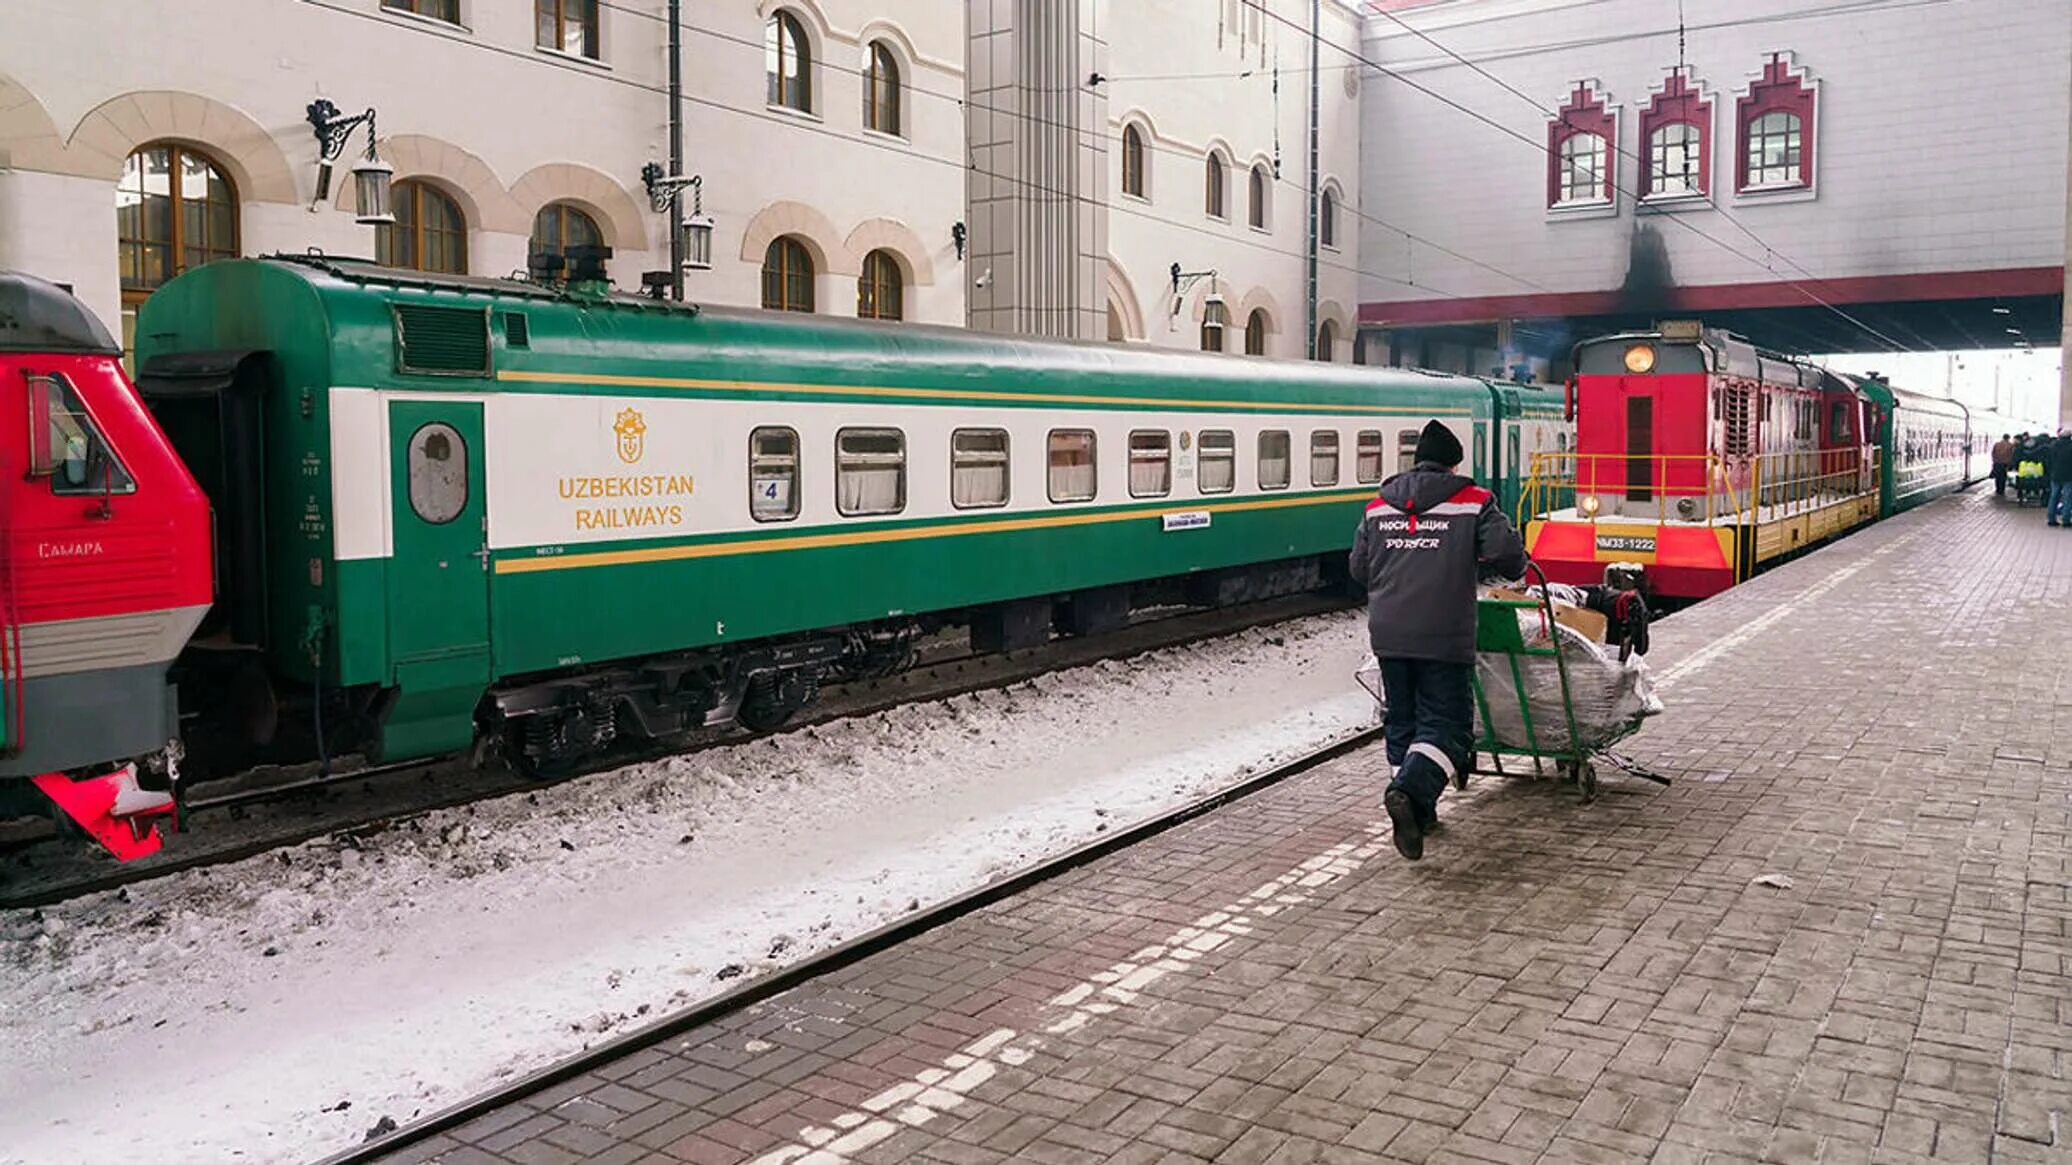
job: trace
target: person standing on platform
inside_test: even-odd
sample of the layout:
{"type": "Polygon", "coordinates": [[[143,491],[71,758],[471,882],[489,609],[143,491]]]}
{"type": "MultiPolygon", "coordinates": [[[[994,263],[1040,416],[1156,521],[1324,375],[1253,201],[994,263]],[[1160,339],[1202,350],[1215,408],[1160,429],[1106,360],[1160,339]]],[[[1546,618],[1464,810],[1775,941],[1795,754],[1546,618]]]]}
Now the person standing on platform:
{"type": "Polygon", "coordinates": [[[2042,457],[2048,478],[2047,524],[2054,527],[2072,527],[2072,429],[2063,429],[2055,440],[2045,447],[2042,457]]]}
{"type": "Polygon", "coordinates": [[[1422,858],[1424,838],[1437,826],[1437,801],[1448,780],[1465,774],[1473,759],[1472,670],[1475,658],[1477,583],[1485,573],[1508,579],[1523,576],[1527,562],[1522,538],[1488,491],[1456,472],[1464,453],[1458,438],[1437,419],[1426,424],[1417,443],[1413,467],[1386,480],[1362,519],[1349,560],[1351,576],[1367,590],[1370,638],[1384,688],[1386,753],[1394,774],[1383,796],[1397,850],[1410,861],[1422,858]]]}
{"type": "Polygon", "coordinates": [[[2004,497],[2008,477],[2014,470],[2016,446],[2010,435],[2004,434],[1992,448],[1991,453],[1992,476],[1995,484],[1996,497],[2004,497]]]}

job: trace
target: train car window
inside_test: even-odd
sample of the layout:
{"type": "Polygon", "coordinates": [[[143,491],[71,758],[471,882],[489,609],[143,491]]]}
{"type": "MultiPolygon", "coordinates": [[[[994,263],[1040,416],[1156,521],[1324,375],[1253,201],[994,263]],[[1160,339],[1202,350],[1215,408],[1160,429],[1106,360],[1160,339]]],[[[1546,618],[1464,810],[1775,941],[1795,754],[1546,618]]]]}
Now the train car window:
{"type": "Polygon", "coordinates": [[[786,427],[761,427],[752,431],[750,456],[751,516],[758,522],[786,521],[796,518],[799,512],[799,440],[795,431],[786,427]]]}
{"type": "Polygon", "coordinates": [[[904,509],[905,497],[905,440],[902,430],[888,428],[849,428],[837,433],[837,509],[844,517],[896,513],[904,509]]]}
{"type": "Polygon", "coordinates": [[[407,478],[410,504],[417,516],[428,524],[443,525],[456,519],[467,506],[469,490],[466,443],[456,429],[442,422],[432,422],[422,426],[411,437],[407,457],[407,478]]]}
{"type": "Polygon", "coordinates": [[[1204,430],[1198,436],[1197,482],[1200,493],[1229,493],[1234,489],[1236,459],[1234,434],[1227,430],[1204,430]]]}
{"type": "Polygon", "coordinates": [[[1368,484],[1379,482],[1383,476],[1384,454],[1382,432],[1374,430],[1365,430],[1358,433],[1356,439],[1356,478],[1359,483],[1368,484]]]}
{"type": "Polygon", "coordinates": [[[1310,446],[1311,466],[1311,481],[1313,486],[1332,486],[1337,484],[1340,476],[1339,455],[1339,435],[1334,431],[1319,430],[1312,433],[1310,446]]]}
{"type": "Polygon", "coordinates": [[[48,476],[53,495],[74,496],[135,493],[135,482],[98,429],[68,380],[59,373],[28,375],[32,444],[40,439],[40,448],[31,449],[31,476],[48,476]]]}
{"type": "Polygon", "coordinates": [[[1131,433],[1129,439],[1129,491],[1132,497],[1162,497],[1170,494],[1172,470],[1171,463],[1171,435],[1164,430],[1138,430],[1131,433]]]}
{"type": "Polygon", "coordinates": [[[1398,472],[1406,472],[1413,468],[1416,462],[1416,451],[1421,431],[1414,429],[1399,430],[1397,445],[1398,449],[1398,472]]]}
{"type": "Polygon", "coordinates": [[[1264,490],[1288,489],[1291,479],[1290,434],[1286,431],[1274,430],[1261,432],[1258,439],[1258,486],[1264,490]]]}
{"type": "Polygon", "coordinates": [[[959,509],[999,507],[1007,503],[1009,496],[1009,441],[1007,431],[998,429],[958,429],[952,433],[952,504],[959,509]]]}
{"type": "Polygon", "coordinates": [[[1048,496],[1052,502],[1075,502],[1092,500],[1097,493],[1096,439],[1093,431],[1081,429],[1051,430],[1048,440],[1048,496]]]}

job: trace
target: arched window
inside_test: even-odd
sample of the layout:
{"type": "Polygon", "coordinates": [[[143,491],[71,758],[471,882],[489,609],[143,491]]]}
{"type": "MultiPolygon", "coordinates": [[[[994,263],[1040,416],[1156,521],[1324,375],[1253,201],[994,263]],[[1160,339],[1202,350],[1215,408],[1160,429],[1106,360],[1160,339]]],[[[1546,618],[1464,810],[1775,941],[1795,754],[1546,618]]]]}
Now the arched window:
{"type": "Polygon", "coordinates": [[[1247,355],[1260,356],[1265,354],[1267,319],[1264,309],[1254,309],[1247,318],[1245,329],[1245,339],[1244,350],[1247,355]]]}
{"type": "Polygon", "coordinates": [[[1608,207],[1613,203],[1614,177],[1610,144],[1618,138],[1616,117],[1607,101],[1589,82],[1578,83],[1548,127],[1547,205],[1551,208],[1608,207]]]}
{"type": "Polygon", "coordinates": [[[1251,169],[1249,179],[1249,223],[1253,228],[1264,229],[1268,227],[1268,202],[1271,179],[1269,170],[1263,165],[1256,165],[1251,169]]]}
{"type": "Polygon", "coordinates": [[[1748,192],[1807,189],[1813,186],[1815,170],[1815,119],[1817,111],[1817,84],[1795,68],[1785,53],[1772,54],[1761,75],[1737,100],[1740,148],[1737,163],[1737,190],[1748,192]]]}
{"type": "Polygon", "coordinates": [[[1141,132],[1136,125],[1125,126],[1122,141],[1122,188],[1124,193],[1138,197],[1145,197],[1145,142],[1141,132]]]}
{"type": "Polygon", "coordinates": [[[1219,155],[1212,153],[1207,158],[1205,169],[1205,211],[1211,217],[1221,219],[1227,218],[1227,181],[1224,163],[1219,155]]]}
{"type": "Polygon", "coordinates": [[[1606,140],[1599,135],[1583,133],[1569,136],[1561,143],[1558,156],[1558,181],[1556,205],[1572,205],[1605,201],[1604,178],[1608,151],[1606,140]]]}
{"type": "Polygon", "coordinates": [[[1668,197],[1702,194],[1699,165],[1701,138],[1697,127],[1687,123],[1673,123],[1657,127],[1649,136],[1649,166],[1646,194],[1668,197]]]}
{"type": "Polygon", "coordinates": [[[221,167],[205,154],[177,144],[146,145],[128,157],[116,193],[119,261],[125,348],[130,348],[136,306],[160,285],[185,270],[219,258],[235,257],[238,253],[239,210],[236,189],[221,167]]]}
{"type": "Polygon", "coordinates": [[[903,274],[898,262],[891,252],[880,249],[872,251],[866,256],[858,283],[857,317],[866,319],[903,320],[903,274]]]}
{"type": "Polygon", "coordinates": [[[1646,149],[1639,194],[1643,199],[1672,199],[1702,197],[1710,192],[1709,155],[1713,105],[1691,79],[1687,69],[1673,70],[1640,113],[1640,135],[1646,149]]]}
{"type": "Polygon", "coordinates": [[[893,135],[902,133],[901,80],[899,67],[889,47],[882,42],[875,42],[869,47],[864,78],[864,100],[863,123],[867,129],[893,135]]]}
{"type": "Polygon", "coordinates": [[[1225,333],[1227,322],[1227,308],[1221,297],[1211,297],[1204,304],[1200,342],[1201,351],[1221,353],[1225,350],[1225,333]]]}
{"type": "Polygon", "coordinates": [[[1327,189],[1322,192],[1319,208],[1319,241],[1322,246],[1336,248],[1336,232],[1337,200],[1333,191],[1327,189]]]}
{"type": "Polygon", "coordinates": [[[1326,320],[1320,324],[1316,339],[1316,349],[1314,359],[1321,362],[1332,362],[1335,354],[1335,329],[1332,321],[1326,320]]]}
{"type": "Polygon", "coordinates": [[[535,218],[528,250],[533,254],[565,255],[570,247],[603,245],[603,236],[595,220],[586,212],[568,203],[552,203],[541,209],[535,218]]]}
{"type": "Polygon", "coordinates": [[[811,78],[811,48],[800,20],[789,12],[780,10],[772,16],[766,27],[767,104],[808,112],[812,109],[811,78]]]}
{"type": "Polygon", "coordinates": [[[791,236],[781,236],[771,242],[766,250],[762,271],[762,305],[765,309],[804,312],[814,312],[814,268],[812,258],[803,243],[791,236]]]}
{"type": "Polygon", "coordinates": [[[407,180],[394,183],[391,200],[395,223],[377,227],[376,243],[378,259],[386,266],[460,275],[467,272],[467,223],[457,204],[442,192],[422,181],[407,180]]]}

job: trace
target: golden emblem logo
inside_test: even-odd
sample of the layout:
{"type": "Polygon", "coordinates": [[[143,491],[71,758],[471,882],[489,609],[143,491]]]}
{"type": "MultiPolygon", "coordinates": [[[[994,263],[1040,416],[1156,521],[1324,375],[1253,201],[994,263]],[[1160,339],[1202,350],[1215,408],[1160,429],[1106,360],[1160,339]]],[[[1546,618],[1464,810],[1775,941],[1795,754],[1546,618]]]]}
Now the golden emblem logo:
{"type": "Polygon", "coordinates": [[[617,436],[616,449],[619,459],[628,464],[639,463],[644,453],[644,436],[647,427],[641,413],[637,410],[629,407],[618,413],[612,430],[617,436]]]}

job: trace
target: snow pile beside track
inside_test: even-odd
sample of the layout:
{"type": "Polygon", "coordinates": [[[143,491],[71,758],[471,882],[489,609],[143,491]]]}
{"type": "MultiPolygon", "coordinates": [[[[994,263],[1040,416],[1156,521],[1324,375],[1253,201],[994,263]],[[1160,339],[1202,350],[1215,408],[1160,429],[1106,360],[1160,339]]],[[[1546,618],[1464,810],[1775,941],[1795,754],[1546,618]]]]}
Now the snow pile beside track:
{"type": "Polygon", "coordinates": [[[1,1162],[113,1160],[145,1130],[162,1161],[301,1160],[353,1143],[384,1115],[402,1122],[684,1004],[1208,791],[1371,720],[1372,702],[1350,679],[1364,648],[1363,619],[1329,615],[627,769],[428,816],[387,832],[324,839],[222,868],[198,870],[45,911],[0,914],[1,1162]]]}

